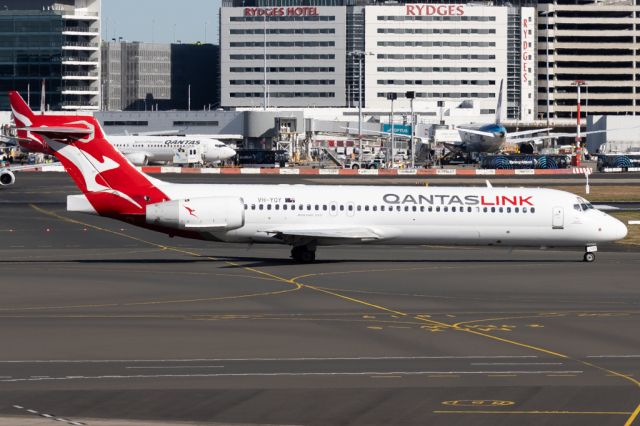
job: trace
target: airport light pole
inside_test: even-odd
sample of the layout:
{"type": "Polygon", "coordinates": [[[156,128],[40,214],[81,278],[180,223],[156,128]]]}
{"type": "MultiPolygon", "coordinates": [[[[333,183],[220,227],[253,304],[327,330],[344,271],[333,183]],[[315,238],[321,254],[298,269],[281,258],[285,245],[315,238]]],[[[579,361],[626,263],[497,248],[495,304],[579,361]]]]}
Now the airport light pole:
{"type": "Polygon", "coordinates": [[[389,92],[391,93],[387,93],[387,99],[391,101],[391,113],[390,117],[391,135],[391,163],[393,166],[395,154],[395,149],[394,114],[394,102],[397,98],[397,93],[393,92],[389,92]]]}
{"type": "Polygon", "coordinates": [[[358,155],[358,161],[361,162],[362,160],[362,124],[363,118],[362,113],[363,81],[363,63],[365,55],[371,54],[361,50],[357,50],[348,53],[348,55],[357,59],[358,63],[358,146],[359,150],[358,155]]]}
{"type": "Polygon", "coordinates": [[[405,98],[410,99],[411,121],[411,169],[415,168],[415,131],[416,121],[414,113],[414,105],[415,91],[407,91],[405,94],[405,98]]]}

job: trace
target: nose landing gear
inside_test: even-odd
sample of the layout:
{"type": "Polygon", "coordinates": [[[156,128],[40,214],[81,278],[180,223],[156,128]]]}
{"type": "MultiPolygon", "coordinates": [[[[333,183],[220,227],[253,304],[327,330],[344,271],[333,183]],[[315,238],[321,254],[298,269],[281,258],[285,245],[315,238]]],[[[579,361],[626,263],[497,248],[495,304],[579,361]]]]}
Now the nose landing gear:
{"type": "Polygon", "coordinates": [[[597,252],[597,246],[586,246],[585,249],[585,253],[583,259],[584,262],[586,262],[590,263],[594,261],[595,261],[596,255],[595,257],[595,252],[597,252]]]}

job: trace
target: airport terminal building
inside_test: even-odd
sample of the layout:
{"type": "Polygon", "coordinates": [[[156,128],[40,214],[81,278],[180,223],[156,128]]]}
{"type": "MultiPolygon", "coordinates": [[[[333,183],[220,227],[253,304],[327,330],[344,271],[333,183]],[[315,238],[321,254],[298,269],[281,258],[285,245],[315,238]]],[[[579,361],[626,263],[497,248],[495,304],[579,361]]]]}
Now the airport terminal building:
{"type": "Polygon", "coordinates": [[[494,114],[500,82],[504,81],[503,117],[529,121],[535,117],[535,8],[465,4],[361,3],[357,5],[347,0],[305,2],[305,6],[287,6],[279,0],[224,0],[220,15],[221,87],[221,106],[229,107],[356,107],[361,97],[363,107],[388,112],[393,96],[397,108],[408,111],[409,101],[404,97],[407,91],[414,91],[417,109],[437,109],[440,101],[454,109],[466,103],[488,116],[494,114]]]}

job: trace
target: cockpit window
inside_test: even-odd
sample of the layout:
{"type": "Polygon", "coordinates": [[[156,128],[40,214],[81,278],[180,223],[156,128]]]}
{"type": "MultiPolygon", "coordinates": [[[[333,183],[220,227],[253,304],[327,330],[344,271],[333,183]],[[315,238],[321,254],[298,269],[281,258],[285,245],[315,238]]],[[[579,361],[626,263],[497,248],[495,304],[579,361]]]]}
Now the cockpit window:
{"type": "Polygon", "coordinates": [[[587,201],[581,198],[577,198],[577,204],[574,204],[574,209],[578,211],[586,211],[592,209],[594,209],[593,205],[587,201]]]}

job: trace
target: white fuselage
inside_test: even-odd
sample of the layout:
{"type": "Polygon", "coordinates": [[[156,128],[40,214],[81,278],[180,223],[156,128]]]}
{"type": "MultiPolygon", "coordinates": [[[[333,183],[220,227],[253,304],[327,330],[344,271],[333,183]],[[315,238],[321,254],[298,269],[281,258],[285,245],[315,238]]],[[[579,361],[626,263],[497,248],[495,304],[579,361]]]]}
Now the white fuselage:
{"type": "Polygon", "coordinates": [[[236,154],[234,150],[218,140],[210,138],[185,136],[137,136],[128,135],[124,136],[109,136],[108,141],[121,152],[134,164],[139,166],[154,163],[165,163],[172,162],[179,149],[197,148],[199,155],[201,154],[204,163],[212,163],[226,160],[232,157],[236,154]]]}
{"type": "Polygon", "coordinates": [[[568,192],[536,188],[361,186],[262,185],[230,185],[174,184],[157,181],[156,185],[171,199],[205,199],[211,197],[240,197],[244,205],[244,225],[238,229],[222,232],[215,231],[210,234],[217,239],[230,242],[244,242],[279,243],[274,237],[275,232],[337,235],[338,238],[315,238],[316,245],[348,244],[364,242],[386,244],[446,244],[524,246],[581,246],[624,238],[627,232],[625,225],[613,217],[594,209],[584,200],[568,192]],[[380,238],[360,240],[339,237],[342,231],[347,233],[355,229],[368,231],[380,238]]]}

